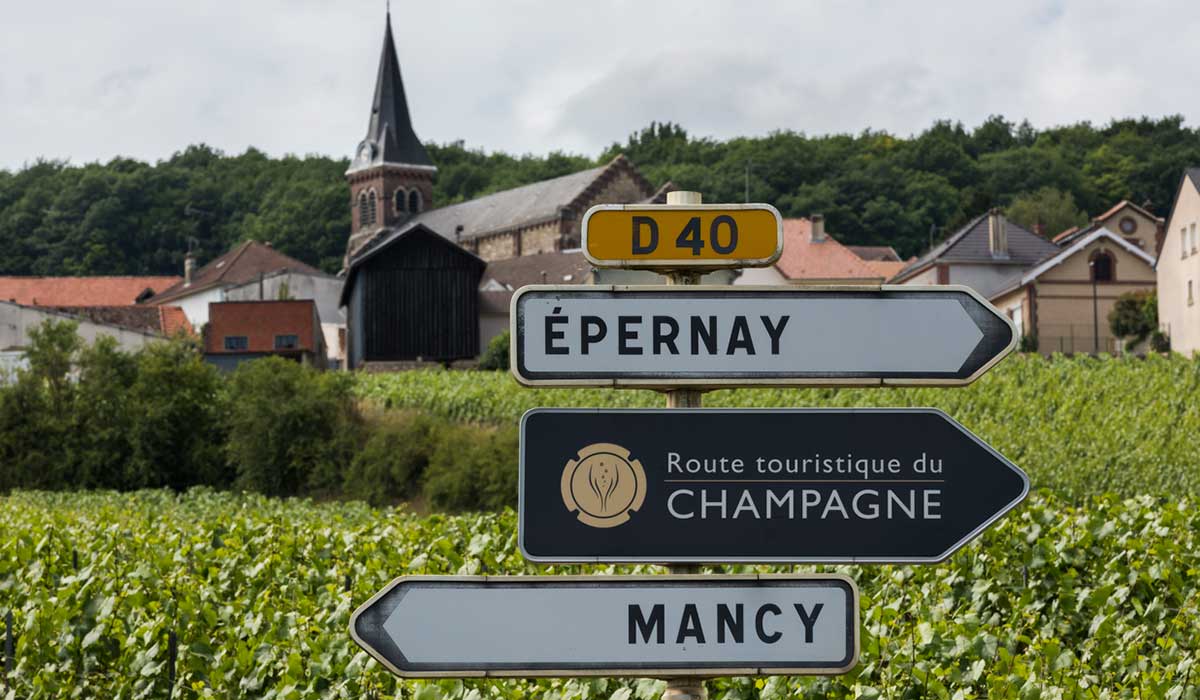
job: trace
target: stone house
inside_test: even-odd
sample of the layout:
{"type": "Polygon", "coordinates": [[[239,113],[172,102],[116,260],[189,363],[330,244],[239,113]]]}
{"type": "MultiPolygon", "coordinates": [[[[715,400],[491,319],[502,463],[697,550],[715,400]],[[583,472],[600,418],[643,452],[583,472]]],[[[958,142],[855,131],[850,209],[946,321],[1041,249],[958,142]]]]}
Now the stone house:
{"type": "Polygon", "coordinates": [[[991,303],[1012,320],[1020,335],[1037,341],[1037,350],[1043,353],[1121,353],[1120,339],[1114,338],[1109,330],[1108,315],[1119,296],[1129,292],[1153,290],[1155,286],[1154,256],[1139,244],[1139,239],[1100,227],[1073,238],[1065,246],[1023,271],[1017,273],[990,296],[991,303]]]}

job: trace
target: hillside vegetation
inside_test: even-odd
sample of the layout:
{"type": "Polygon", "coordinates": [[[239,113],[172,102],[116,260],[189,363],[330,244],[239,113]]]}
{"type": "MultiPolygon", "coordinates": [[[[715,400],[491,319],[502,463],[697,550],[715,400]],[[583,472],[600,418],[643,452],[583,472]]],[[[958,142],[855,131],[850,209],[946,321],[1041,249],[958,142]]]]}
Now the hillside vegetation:
{"type": "MultiPolygon", "coordinates": [[[[494,515],[416,517],[402,511],[194,491],[178,496],[161,491],[121,495],[18,493],[0,499],[0,616],[11,612],[15,637],[13,671],[5,680],[9,698],[99,697],[104,698],[404,698],[408,700],[588,700],[592,698],[659,700],[664,683],[652,680],[396,681],[353,644],[346,629],[351,611],[398,574],[656,573],[657,567],[538,567],[525,563],[515,549],[516,517],[511,510],[494,515]]],[[[709,683],[714,700],[782,700],[786,698],[1198,698],[1196,630],[1200,628],[1200,511],[1195,500],[1096,498],[1074,508],[1048,495],[1036,495],[974,543],[941,565],[825,567],[854,577],[862,591],[862,661],[849,675],[832,678],[724,678],[709,683]]],[[[727,572],[770,571],[769,567],[724,567],[727,572]]]]}
{"type": "MultiPolygon", "coordinates": [[[[485,153],[458,142],[428,148],[440,171],[435,179],[435,203],[442,205],[599,165],[624,152],[656,186],[669,179],[716,202],[738,202],[748,198],[774,204],[788,217],[824,212],[831,232],[846,243],[892,245],[907,257],[993,205],[1005,206],[1016,221],[1055,233],[1126,198],[1163,215],[1168,211],[1183,168],[1200,163],[1200,129],[1184,127],[1182,117],[1114,121],[1104,127],[1085,123],[1039,130],[994,116],[975,128],[942,121],[909,138],[869,130],[856,135],[809,136],[786,129],[763,137],[716,140],[696,137],[675,124],[653,124],[595,157],[554,153],[544,156],[485,153]]],[[[15,172],[0,170],[0,274],[179,274],[190,239],[204,262],[244,239],[268,240],[285,253],[333,272],[339,268],[350,226],[346,159],[316,156],[272,158],[254,149],[233,156],[196,144],[153,164],[120,157],[103,164],[34,163],[15,172]]]]}
{"type": "MultiPolygon", "coordinates": [[[[977,382],[965,388],[830,389],[742,389],[711,392],[704,396],[705,407],[932,407],[941,409],[1030,473],[1034,489],[1047,488],[1070,500],[1109,492],[1124,494],[1200,494],[1200,401],[1200,362],[1176,356],[1139,359],[1016,355],[1005,360],[977,382]]],[[[385,407],[420,410],[457,420],[497,424],[514,429],[523,411],[536,407],[656,407],[665,405],[663,395],[648,391],[597,389],[529,389],[519,386],[507,372],[427,372],[357,375],[357,394],[385,407]]]]}

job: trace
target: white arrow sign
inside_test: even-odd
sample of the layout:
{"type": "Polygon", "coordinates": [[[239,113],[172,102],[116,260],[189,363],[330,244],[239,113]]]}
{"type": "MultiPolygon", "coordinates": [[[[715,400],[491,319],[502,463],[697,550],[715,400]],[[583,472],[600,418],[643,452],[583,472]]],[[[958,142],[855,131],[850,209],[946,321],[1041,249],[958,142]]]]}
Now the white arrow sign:
{"type": "Polygon", "coordinates": [[[749,575],[745,576],[467,577],[404,577],[396,580],[355,612],[349,627],[355,641],[394,673],[403,676],[607,676],[809,674],[846,673],[858,660],[858,597],[852,580],[836,575],[798,577],[749,575]]]}
{"type": "Polygon", "coordinates": [[[970,288],[959,286],[921,287],[825,287],[821,288],[532,286],[520,289],[512,301],[512,370],[520,382],[530,385],[661,386],[739,384],[794,385],[969,384],[1015,347],[1015,327],[970,288]]]}

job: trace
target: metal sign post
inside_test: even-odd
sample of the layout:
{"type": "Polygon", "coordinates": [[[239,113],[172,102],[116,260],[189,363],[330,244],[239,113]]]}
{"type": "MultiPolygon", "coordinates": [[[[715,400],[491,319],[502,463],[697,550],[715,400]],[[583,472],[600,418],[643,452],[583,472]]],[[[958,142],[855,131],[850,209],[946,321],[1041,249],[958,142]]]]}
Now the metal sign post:
{"type": "MultiPolygon", "coordinates": [[[[707,690],[704,678],[681,678],[671,677],[667,679],[667,686],[661,700],[707,700],[707,690]]],[[[668,409],[699,408],[702,404],[702,391],[694,389],[676,389],[667,392],[666,405],[668,409]]],[[[699,284],[700,273],[696,271],[676,270],[667,272],[666,277],[668,286],[694,286],[699,284]]],[[[700,192],[677,191],[667,193],[667,204],[676,206],[697,205],[702,204],[702,196],[700,192]]],[[[692,564],[676,564],[668,566],[668,573],[675,575],[696,575],[700,573],[700,566],[692,564]]],[[[772,259],[777,259],[782,247],[782,224],[780,230],[778,248],[772,259]]]]}

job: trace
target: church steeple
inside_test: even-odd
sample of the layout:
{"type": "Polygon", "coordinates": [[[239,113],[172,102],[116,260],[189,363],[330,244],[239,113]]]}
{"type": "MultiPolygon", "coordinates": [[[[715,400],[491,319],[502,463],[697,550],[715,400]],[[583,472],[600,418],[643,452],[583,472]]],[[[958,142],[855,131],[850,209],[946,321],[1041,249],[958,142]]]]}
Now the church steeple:
{"type": "Polygon", "coordinates": [[[377,72],[377,78],[366,136],[359,144],[346,175],[351,190],[352,230],[346,253],[351,256],[383,230],[403,223],[411,217],[431,207],[433,203],[433,177],[437,170],[428,153],[413,130],[393,38],[389,8],[386,18],[384,39],[377,72]]]}
{"type": "Polygon", "coordinates": [[[434,168],[433,162],[413,130],[394,42],[389,10],[386,17],[384,39],[380,57],[370,117],[366,136],[360,144],[350,168],[350,172],[383,164],[390,164],[434,168]]]}

